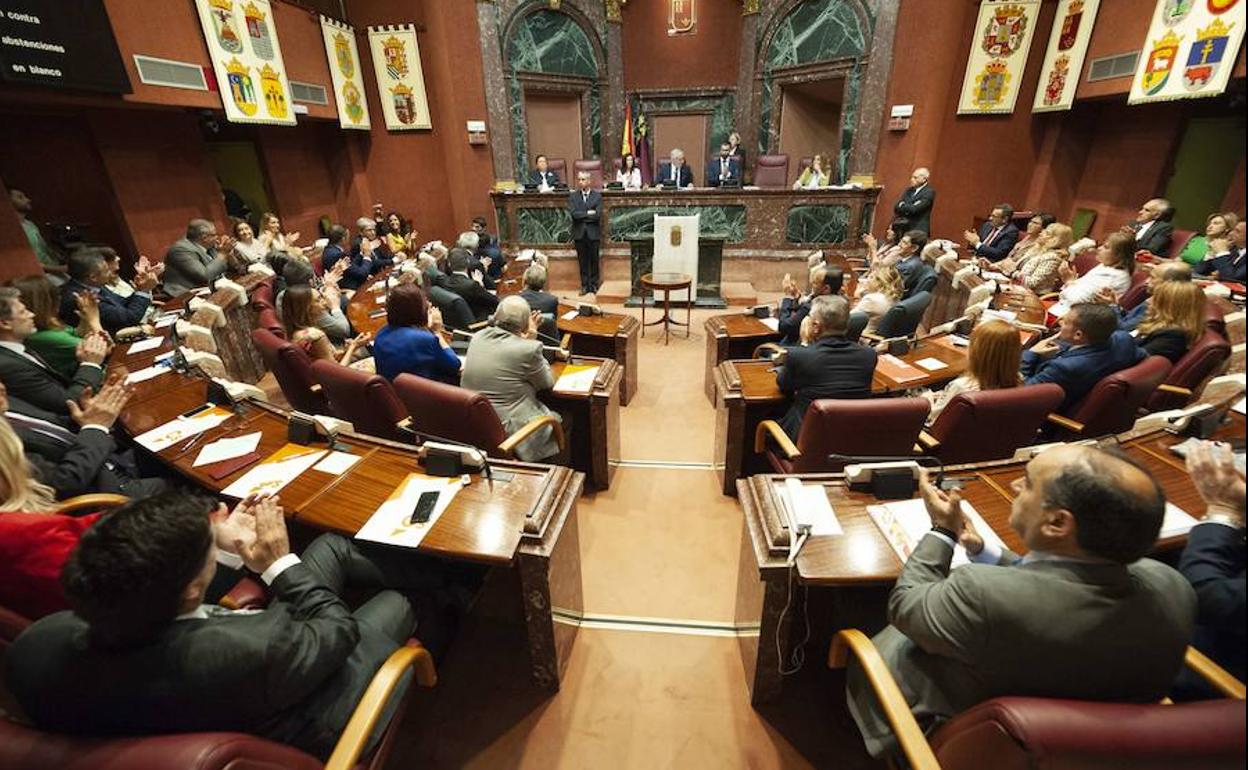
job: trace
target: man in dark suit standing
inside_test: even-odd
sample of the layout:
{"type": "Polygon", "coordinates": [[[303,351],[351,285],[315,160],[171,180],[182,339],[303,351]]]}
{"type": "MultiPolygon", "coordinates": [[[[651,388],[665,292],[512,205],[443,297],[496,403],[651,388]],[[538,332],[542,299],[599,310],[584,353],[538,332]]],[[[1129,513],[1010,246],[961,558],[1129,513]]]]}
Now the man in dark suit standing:
{"type": "Polygon", "coordinates": [[[694,183],[691,169],[686,164],[684,151],[676,147],[669,153],[669,163],[665,165],[660,163],[659,173],[654,182],[655,187],[674,186],[679,189],[693,187],[694,183]]]}
{"type": "Polygon", "coordinates": [[[1135,237],[1137,250],[1147,251],[1159,257],[1166,257],[1170,252],[1174,228],[1171,221],[1175,212],[1173,205],[1167,199],[1157,198],[1147,201],[1138,212],[1135,222],[1127,226],[1135,237]]]}
{"type": "Polygon", "coordinates": [[[579,172],[577,176],[578,189],[569,194],[569,208],[572,220],[571,235],[576,249],[580,271],[580,295],[597,292],[599,285],[599,264],[600,222],[602,199],[600,191],[590,189],[591,178],[589,172],[579,172]]]}
{"type": "Polygon", "coordinates": [[[897,216],[909,220],[912,228],[922,231],[926,235],[930,235],[930,218],[935,196],[934,188],[928,183],[930,174],[927,168],[920,167],[914,170],[910,179],[911,184],[904,192],[894,206],[894,211],[897,216]]]}
{"type": "Polygon", "coordinates": [[[1009,204],[1003,203],[993,207],[988,221],[981,225],[978,232],[967,230],[963,234],[968,247],[975,255],[996,263],[1006,257],[1016,244],[1020,235],[1018,229],[1011,221],[1015,210],[1009,204]]]}
{"type": "Polygon", "coordinates": [[[104,379],[103,362],[107,353],[107,343],[102,335],[91,335],[79,343],[76,354],[79,365],[71,381],[52,369],[35,354],[25,348],[24,341],[35,331],[33,314],[23,305],[18,289],[0,286],[0,382],[4,383],[10,395],[47,412],[59,415],[69,415],[68,401],[77,401],[87,389],[98,390],[104,379]]]}
{"type": "Polygon", "coordinates": [[[496,295],[489,292],[482,283],[484,277],[479,270],[472,276],[468,271],[472,256],[471,252],[463,248],[457,247],[450,250],[447,257],[447,275],[441,279],[441,287],[461,296],[467,303],[476,321],[486,320],[493,312],[499,301],[496,295]]]}
{"type": "Polygon", "coordinates": [[[85,248],[71,253],[68,262],[70,280],[62,289],[61,303],[58,314],[61,321],[72,328],[79,324],[77,295],[82,291],[94,295],[98,301],[101,324],[106,331],[114,334],[124,328],[140,324],[152,300],[150,291],[158,283],[158,277],[153,270],[139,271],[133,282],[135,292],[128,297],[123,298],[106,288],[110,273],[104,254],[96,248],[85,248]]]}
{"type": "Polygon", "coordinates": [[[549,170],[548,165],[548,160],[546,156],[539,154],[535,159],[535,169],[530,173],[528,184],[537,186],[542,191],[550,190],[560,184],[560,180],[556,172],[549,170]]]}
{"type": "Polygon", "coordinates": [[[817,399],[836,398],[869,398],[872,379],[878,356],[875,350],[845,339],[849,310],[847,299],[838,295],[822,295],[813,299],[802,337],[804,346],[789,348],[777,375],[777,384],[782,392],[793,398],[793,403],[781,421],[781,426],[794,441],[798,439],[802,420],[811,402],[817,399]]]}
{"type": "Polygon", "coordinates": [[[738,158],[732,155],[732,147],[726,142],[721,144],[719,156],[708,163],[707,172],[707,185],[711,187],[732,186],[739,186],[741,182],[741,170],[738,158]]]}

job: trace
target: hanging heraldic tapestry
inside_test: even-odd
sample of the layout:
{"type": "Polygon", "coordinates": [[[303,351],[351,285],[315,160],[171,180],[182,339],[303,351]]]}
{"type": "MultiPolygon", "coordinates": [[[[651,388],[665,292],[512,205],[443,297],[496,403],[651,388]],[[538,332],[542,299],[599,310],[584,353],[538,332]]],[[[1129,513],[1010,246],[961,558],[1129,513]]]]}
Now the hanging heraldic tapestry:
{"type": "Polygon", "coordinates": [[[957,114],[988,114],[1011,113],[1015,106],[1041,4],[1040,0],[981,0],[975,34],[973,38],[957,114]]]}
{"type": "Polygon", "coordinates": [[[350,26],[321,15],[320,21],[340,122],[341,128],[369,130],[370,122],[354,29],[350,26]]]}
{"type": "Polygon", "coordinates": [[[1033,112],[1069,110],[1073,104],[1075,92],[1080,78],[1093,27],[1101,0],[1060,0],[1058,7],[1033,105],[1033,112]]]}
{"type": "Polygon", "coordinates": [[[1215,96],[1223,92],[1231,75],[1244,34],[1246,0],[1157,0],[1150,27],[1142,49],[1128,100],[1129,104],[1215,96]]]}
{"type": "Polygon", "coordinates": [[[270,0],[195,0],[209,51],[227,119],[239,123],[295,124],[289,85],[276,33],[270,0]]]}
{"type": "Polygon", "coordinates": [[[387,128],[393,130],[430,129],[432,125],[428,108],[416,32],[411,24],[368,28],[369,42],[379,93],[387,128]]]}

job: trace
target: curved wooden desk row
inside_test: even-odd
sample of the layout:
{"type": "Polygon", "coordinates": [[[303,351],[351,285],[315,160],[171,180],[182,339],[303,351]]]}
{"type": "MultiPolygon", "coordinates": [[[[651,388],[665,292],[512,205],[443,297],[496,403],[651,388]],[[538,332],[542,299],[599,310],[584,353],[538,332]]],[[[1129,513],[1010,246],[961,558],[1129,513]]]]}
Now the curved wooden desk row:
{"type": "MultiPolygon", "coordinates": [[[[515,569],[519,583],[515,599],[526,622],[526,634],[534,681],[556,689],[577,631],[575,625],[555,624],[550,610],[554,606],[575,612],[582,610],[576,506],[585,479],[582,474],[563,467],[500,461],[493,462],[494,470],[513,474],[509,480],[490,482],[479,476],[462,489],[417,550],[430,555],[515,569]]],[[[310,469],[289,482],[279,494],[289,518],[315,528],[352,536],[410,473],[422,472],[413,447],[367,436],[346,433],[338,437],[341,450],[360,456],[356,464],[338,476],[310,469]]],[[[219,493],[255,465],[218,479],[191,465],[203,446],[223,437],[261,432],[258,453],[264,458],[287,442],[287,412],[270,404],[244,401],[236,416],[208,432],[190,448],[179,443],[153,455],[164,465],[211,493],[219,493]]],[[[205,403],[207,381],[173,372],[140,383],[119,422],[129,435],[136,436],[205,403]]],[[[323,442],[312,446],[327,449],[323,442]]]]}
{"type": "MultiPolygon", "coordinates": [[[[744,518],[736,617],[737,624],[759,625],[760,637],[742,637],[740,648],[755,704],[778,696],[782,686],[775,640],[778,632],[784,640],[791,639],[790,626],[798,613],[789,613],[781,625],[789,577],[787,561],[790,537],[776,485],[788,477],[823,485],[843,530],[843,535],[810,537],[796,560],[797,581],[818,589],[810,595],[809,609],[815,633],[807,644],[807,650],[824,650],[834,632],[862,621],[852,613],[866,604],[877,603],[900,573],[902,564],[865,509],[878,501],[869,493],[847,489],[841,473],[798,476],[759,475],[736,482],[744,518]]],[[[963,496],[1011,549],[1024,554],[1026,549],[1008,523],[1013,497],[1011,483],[1024,475],[1024,461],[1008,460],[946,467],[945,473],[963,479],[963,496]]],[[[1184,461],[1168,449],[1185,439],[1161,430],[1108,437],[1101,445],[1116,445],[1145,467],[1163,488],[1167,499],[1197,519],[1205,513],[1205,505],[1185,469],[1184,461]]],[[[1245,418],[1233,412],[1216,438],[1245,437],[1245,418]]],[[[1157,551],[1176,550],[1186,544],[1186,536],[1158,540],[1157,551]]]]}

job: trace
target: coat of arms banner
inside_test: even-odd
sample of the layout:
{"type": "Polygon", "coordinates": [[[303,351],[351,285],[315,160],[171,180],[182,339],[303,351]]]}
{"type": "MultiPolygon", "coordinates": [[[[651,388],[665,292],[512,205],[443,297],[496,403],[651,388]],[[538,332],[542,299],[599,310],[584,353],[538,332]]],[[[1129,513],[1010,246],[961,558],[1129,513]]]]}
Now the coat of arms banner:
{"type": "Polygon", "coordinates": [[[378,89],[387,128],[393,130],[432,129],[431,118],[428,107],[416,32],[413,25],[390,25],[368,28],[369,44],[375,70],[378,89]]]}
{"type": "Polygon", "coordinates": [[[1045,112],[1071,109],[1101,0],[1060,0],[1057,10],[1033,105],[1033,112],[1045,112]]]}
{"type": "Polygon", "coordinates": [[[1157,0],[1150,27],[1142,49],[1128,100],[1129,104],[1215,96],[1223,93],[1230,77],[1244,36],[1245,0],[1157,0]]]}
{"type": "Polygon", "coordinates": [[[1000,114],[1013,112],[1027,60],[1041,4],[1041,0],[981,0],[979,11],[958,107],[958,114],[1000,114]]]}
{"type": "Polygon", "coordinates": [[[370,130],[370,122],[355,34],[353,27],[321,15],[320,21],[341,128],[370,130]]]}
{"type": "Polygon", "coordinates": [[[227,119],[231,122],[295,125],[296,121],[292,105],[290,88],[277,37],[270,0],[195,0],[227,119]]]}

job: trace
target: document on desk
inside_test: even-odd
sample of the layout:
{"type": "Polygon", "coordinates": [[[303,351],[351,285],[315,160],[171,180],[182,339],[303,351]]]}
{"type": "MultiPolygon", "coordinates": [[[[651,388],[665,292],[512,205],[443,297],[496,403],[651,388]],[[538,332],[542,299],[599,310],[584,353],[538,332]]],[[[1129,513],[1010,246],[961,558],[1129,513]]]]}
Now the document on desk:
{"type": "Polygon", "coordinates": [[[412,473],[405,478],[355,535],[356,539],[409,548],[417,547],[449,506],[461,487],[460,478],[447,479],[412,473]],[[439,496],[433,512],[425,523],[412,522],[411,518],[419,498],[424,492],[438,492],[439,496]]]}
{"type": "Polygon", "coordinates": [[[326,450],[312,449],[302,445],[287,443],[221,492],[224,496],[242,499],[252,495],[273,495],[315,464],[326,454],[326,450]]]}
{"type": "Polygon", "coordinates": [[[1187,535],[1198,521],[1185,511],[1172,503],[1167,501],[1159,539],[1187,535]]]}
{"type": "Polygon", "coordinates": [[[255,451],[262,436],[261,432],[257,431],[246,435],[233,438],[223,438],[204,446],[199,453],[192,465],[194,467],[211,464],[244,456],[255,451]]]}
{"type": "Polygon", "coordinates": [[[350,469],[357,462],[362,458],[358,455],[339,451],[331,451],[326,457],[313,467],[313,470],[337,476],[350,469]]]}
{"type": "MultiPolygon", "coordinates": [[[[136,384],[170,372],[170,368],[166,366],[157,364],[129,373],[126,377],[125,384],[136,384]]],[[[172,350],[168,356],[172,357],[172,350]]]]}
{"type": "Polygon", "coordinates": [[[128,347],[125,355],[131,355],[158,348],[165,343],[165,337],[152,337],[135,342],[128,347]]]}
{"type": "Polygon", "coordinates": [[[779,319],[774,317],[768,317],[759,319],[761,323],[767,327],[773,332],[778,333],[779,331],[779,319]]]}
{"type": "Polygon", "coordinates": [[[553,389],[557,392],[580,394],[590,393],[599,369],[599,365],[586,365],[568,364],[563,370],[553,389]]]}
{"type": "Polygon", "coordinates": [[[135,442],[152,452],[159,452],[181,441],[197,435],[218,425],[233,416],[233,412],[216,406],[210,408],[191,417],[180,416],[166,423],[137,436],[135,442]]]}
{"type": "Polygon", "coordinates": [[[939,359],[932,357],[928,357],[915,361],[916,365],[928,371],[936,371],[947,368],[947,364],[939,359]]]}
{"type": "Polygon", "coordinates": [[[877,361],[877,371],[898,383],[903,383],[914,380],[923,379],[926,375],[920,370],[903,360],[891,354],[882,354],[877,361]]]}
{"type": "MultiPolygon", "coordinates": [[[[931,531],[932,523],[922,499],[914,499],[867,506],[867,512],[902,562],[906,561],[924,535],[931,531]]],[[[1004,544],[973,507],[964,499],[961,504],[965,516],[986,543],[993,543],[1004,550],[1004,544]]],[[[962,545],[956,545],[951,563],[953,568],[969,563],[969,559],[962,545]]]]}
{"type": "Polygon", "coordinates": [[[154,323],[154,328],[159,329],[166,328],[174,325],[181,316],[179,312],[175,312],[158,316],[154,323]]]}
{"type": "Polygon", "coordinates": [[[579,315],[579,311],[574,309],[566,312],[560,317],[564,320],[571,320],[577,318],[579,315]]]}
{"type": "Polygon", "coordinates": [[[981,316],[981,321],[996,320],[1001,320],[1013,324],[1017,318],[1017,313],[1007,310],[985,309],[981,316]]]}
{"type": "Polygon", "coordinates": [[[775,482],[777,497],[788,510],[790,526],[809,525],[811,536],[832,535],[841,535],[843,531],[823,485],[815,483],[803,484],[799,479],[789,478],[781,482],[775,482]]]}

